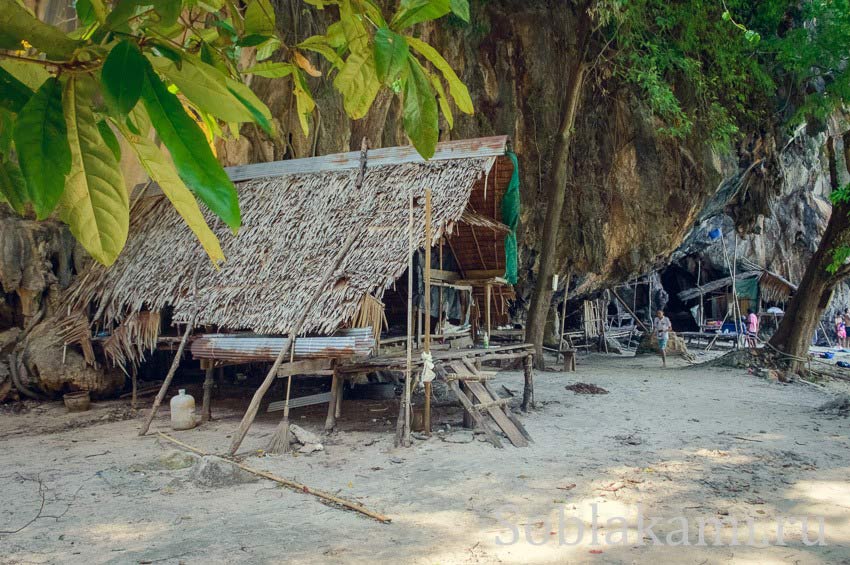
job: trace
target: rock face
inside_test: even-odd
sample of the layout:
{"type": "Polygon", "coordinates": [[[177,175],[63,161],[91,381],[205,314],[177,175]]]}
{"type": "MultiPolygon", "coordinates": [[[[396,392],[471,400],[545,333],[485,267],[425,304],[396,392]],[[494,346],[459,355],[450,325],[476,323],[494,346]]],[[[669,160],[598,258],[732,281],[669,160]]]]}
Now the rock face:
{"type": "MultiPolygon", "coordinates": [[[[722,223],[724,207],[730,202],[745,204],[735,219],[740,226],[760,228],[762,234],[739,242],[741,253],[797,282],[820,233],[811,226],[822,226],[830,211],[824,192],[826,184],[817,155],[822,139],[800,132],[789,145],[777,149],[771,142],[754,141],[735,156],[720,159],[695,135],[686,142],[665,138],[626,85],[620,84],[600,67],[586,82],[570,158],[572,168],[558,250],[563,269],[572,269],[581,291],[590,292],[664,266],[685,241],[678,255],[690,273],[697,263],[687,259],[701,253],[718,272],[723,264],[719,246],[711,250],[704,240],[705,226],[722,223]],[[739,183],[743,169],[750,171],[745,182],[739,183]],[[780,188],[770,180],[784,175],[780,188]],[[704,205],[716,195],[707,212],[704,205]]],[[[469,25],[450,18],[422,31],[424,38],[438,48],[468,86],[476,109],[472,117],[456,112],[453,131],[442,123],[441,140],[509,134],[520,164],[522,207],[519,229],[520,281],[516,289],[521,302],[528,299],[533,288],[546,203],[543,197],[553,166],[550,156],[560,117],[569,61],[575,57],[573,18],[560,0],[543,0],[522,3],[511,0],[472,0],[469,25]]],[[[218,142],[218,154],[225,166],[326,154],[358,148],[364,135],[374,147],[408,144],[402,130],[400,98],[382,92],[369,116],[356,122],[346,117],[341,100],[327,77],[328,65],[322,61],[323,78],[309,78],[318,106],[308,137],[301,132],[289,80],[252,77],[251,87],[270,107],[280,136],[272,141],[254,127],[244,127],[239,139],[218,142]]],[[[80,268],[68,230],[53,222],[33,222],[8,215],[0,217],[0,281],[8,299],[0,304],[0,328],[29,327],[52,312],[57,294],[80,268]]],[[[33,333],[24,356],[30,384],[53,394],[65,388],[88,388],[102,395],[121,387],[119,376],[94,374],[69,347],[62,365],[62,348],[48,327],[33,333]]],[[[282,38],[288,46],[327,29],[327,11],[319,11],[298,0],[272,0],[282,38]]],[[[126,178],[138,179],[138,171],[124,170],[126,178]]]]}
{"type": "MultiPolygon", "coordinates": [[[[582,278],[584,289],[593,289],[643,273],[666,261],[682,241],[705,202],[722,180],[721,161],[696,140],[684,143],[663,138],[651,118],[644,115],[629,90],[600,74],[587,82],[578,120],[572,158],[573,170],[564,213],[559,257],[582,278]]],[[[521,278],[518,290],[523,299],[529,297],[537,266],[541,227],[545,213],[544,191],[552,166],[550,155],[568,78],[566,61],[575,56],[570,12],[557,0],[522,3],[505,0],[471,3],[472,21],[466,25],[450,19],[427,31],[425,38],[442,52],[469,88],[477,112],[472,117],[456,112],[454,131],[443,124],[441,139],[458,139],[501,134],[510,135],[520,163],[523,208],[520,220],[521,278]]],[[[219,153],[228,165],[324,154],[358,148],[361,136],[366,135],[374,147],[408,144],[401,129],[400,99],[381,97],[369,117],[354,123],[343,114],[341,100],[326,81],[310,78],[322,117],[315,119],[309,140],[303,136],[291,103],[288,82],[254,77],[251,87],[267,102],[279,122],[282,142],[272,142],[247,131],[238,141],[222,142],[219,153]]],[[[279,27],[292,44],[314,33],[322,33],[327,25],[322,12],[302,9],[301,0],[275,0],[279,27]]]]}

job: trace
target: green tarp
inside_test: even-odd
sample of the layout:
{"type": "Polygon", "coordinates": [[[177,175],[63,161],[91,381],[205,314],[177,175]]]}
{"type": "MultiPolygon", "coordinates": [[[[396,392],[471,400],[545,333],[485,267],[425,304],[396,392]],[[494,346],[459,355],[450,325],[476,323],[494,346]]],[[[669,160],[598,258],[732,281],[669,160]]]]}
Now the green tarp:
{"type": "Polygon", "coordinates": [[[513,164],[513,173],[501,204],[502,222],[512,230],[505,237],[506,270],[504,277],[509,284],[516,284],[518,275],[518,250],[516,234],[520,210],[520,199],[519,182],[518,161],[516,155],[512,152],[507,153],[513,164]]]}
{"type": "Polygon", "coordinates": [[[736,293],[739,298],[747,298],[754,301],[758,299],[759,283],[759,277],[746,278],[748,279],[738,280],[736,283],[736,293]]]}

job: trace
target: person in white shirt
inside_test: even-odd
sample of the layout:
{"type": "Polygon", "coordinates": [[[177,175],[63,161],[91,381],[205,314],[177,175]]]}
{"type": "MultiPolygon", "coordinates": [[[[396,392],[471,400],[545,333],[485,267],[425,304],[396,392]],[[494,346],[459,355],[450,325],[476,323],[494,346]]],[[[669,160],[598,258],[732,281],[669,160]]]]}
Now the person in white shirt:
{"type": "Polygon", "coordinates": [[[659,309],[654,320],[654,327],[662,360],[662,366],[666,368],[666,349],[669,337],[669,332],[672,328],[672,324],[669,318],[665,316],[663,311],[659,309]]]}

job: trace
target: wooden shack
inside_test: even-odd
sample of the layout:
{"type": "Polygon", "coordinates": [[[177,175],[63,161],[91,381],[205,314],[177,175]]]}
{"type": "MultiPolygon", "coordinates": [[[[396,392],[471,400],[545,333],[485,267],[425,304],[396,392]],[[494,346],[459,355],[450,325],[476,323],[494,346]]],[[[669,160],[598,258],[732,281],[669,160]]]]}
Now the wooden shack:
{"type": "MultiPolygon", "coordinates": [[[[506,257],[514,256],[516,218],[505,220],[505,213],[518,211],[517,172],[507,136],[440,143],[427,163],[411,146],[369,150],[362,185],[356,186],[362,153],[356,152],[227,168],[238,189],[243,224],[237,235],[208,213],[206,219],[219,239],[227,260],[219,266],[213,265],[174,207],[158,190],[148,191],[133,206],[131,235],[125,249],[112,267],[93,266],[77,280],[66,296],[68,311],[103,336],[101,345],[110,359],[135,363],[153,343],[174,342],[177,332],[147,324],[144,343],[137,343],[138,332],[126,331],[127,324],[137,324],[140,317],[159,320],[166,311],[173,326],[189,324],[214,329],[214,334],[191,335],[189,350],[209,368],[236,363],[273,361],[283,340],[293,329],[309,298],[319,291],[300,328],[294,362],[327,359],[327,365],[309,364],[314,371],[330,371],[336,379],[375,367],[398,368],[397,357],[379,355],[378,342],[393,338],[386,334],[384,300],[407,284],[411,250],[424,248],[426,222],[430,225],[431,241],[440,263],[432,272],[430,284],[465,290],[475,316],[471,328],[506,322],[508,303],[513,297],[516,263],[509,267],[506,257]],[[354,242],[328,281],[320,276],[344,242],[353,236],[354,242]],[[340,335],[341,329],[372,326],[375,342],[364,341],[363,335],[340,335]],[[431,212],[426,219],[424,209],[425,192],[430,192],[431,212]],[[503,211],[507,197],[517,200],[503,211]],[[239,343],[227,336],[250,338],[239,343]],[[231,349],[210,345],[226,342],[231,349]]],[[[502,350],[474,348],[441,351],[447,361],[469,357],[530,357],[531,349],[523,344],[502,350]]],[[[444,320],[441,313],[431,321],[439,339],[444,320]]],[[[469,347],[477,336],[468,328],[469,347]]],[[[280,373],[290,375],[298,369],[294,367],[280,373]]]]}

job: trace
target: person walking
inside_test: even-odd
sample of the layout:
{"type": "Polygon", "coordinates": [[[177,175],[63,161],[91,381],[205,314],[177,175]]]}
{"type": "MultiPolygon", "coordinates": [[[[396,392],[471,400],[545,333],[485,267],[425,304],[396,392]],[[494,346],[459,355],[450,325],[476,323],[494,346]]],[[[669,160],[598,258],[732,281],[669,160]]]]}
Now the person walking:
{"type": "Polygon", "coordinates": [[[672,328],[672,324],[669,318],[665,316],[664,311],[659,309],[656,313],[653,325],[655,330],[662,361],[662,366],[666,368],[666,350],[669,337],[669,333],[672,328]]]}

